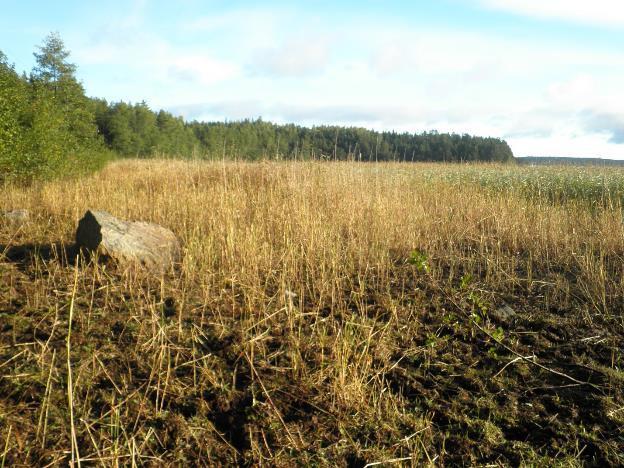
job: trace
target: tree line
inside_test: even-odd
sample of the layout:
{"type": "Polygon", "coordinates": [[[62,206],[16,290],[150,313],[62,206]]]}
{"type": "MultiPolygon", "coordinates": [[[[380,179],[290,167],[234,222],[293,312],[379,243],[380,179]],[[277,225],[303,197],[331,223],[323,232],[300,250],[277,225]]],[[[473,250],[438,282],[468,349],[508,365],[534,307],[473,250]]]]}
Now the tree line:
{"type": "Polygon", "coordinates": [[[36,65],[30,73],[19,74],[0,50],[0,179],[15,178],[33,179],[88,171],[98,168],[110,157],[152,157],[165,156],[210,159],[231,158],[255,160],[264,159],[307,159],[373,161],[444,161],[448,162],[477,161],[508,162],[514,160],[512,152],[505,140],[466,135],[426,132],[418,134],[375,131],[357,127],[318,126],[310,128],[292,124],[280,125],[257,118],[232,122],[189,122],[164,110],[154,111],[145,103],[108,102],[102,99],[86,97],[83,85],[76,78],[76,65],[68,61],[70,53],[57,33],[49,35],[35,53],[36,65]]]}
{"type": "Polygon", "coordinates": [[[362,128],[333,126],[318,126],[310,128],[292,124],[281,125],[265,121],[260,118],[231,122],[187,122],[162,110],[154,113],[144,101],[134,105],[122,102],[108,104],[105,100],[96,100],[96,120],[100,131],[109,147],[123,156],[150,157],[156,155],[169,155],[209,159],[232,158],[253,160],[266,159],[313,159],[369,161],[427,161],[464,162],[475,161],[508,162],[514,159],[511,149],[505,141],[498,139],[446,133],[428,132],[417,134],[375,131],[362,128]]]}

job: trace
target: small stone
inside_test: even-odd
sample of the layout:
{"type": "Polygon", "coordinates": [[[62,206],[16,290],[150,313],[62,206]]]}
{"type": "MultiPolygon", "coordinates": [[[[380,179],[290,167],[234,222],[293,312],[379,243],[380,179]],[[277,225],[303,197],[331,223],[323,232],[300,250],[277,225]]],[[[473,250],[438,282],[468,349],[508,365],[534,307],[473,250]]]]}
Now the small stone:
{"type": "Polygon", "coordinates": [[[171,297],[167,297],[163,302],[163,315],[167,318],[169,318],[176,314],[176,306],[175,299],[171,297]]]}
{"type": "Polygon", "coordinates": [[[0,216],[3,219],[13,224],[24,224],[29,220],[30,216],[28,210],[22,209],[17,209],[15,210],[1,212],[3,213],[0,216]]]}
{"type": "Polygon", "coordinates": [[[517,315],[515,311],[508,304],[504,303],[503,305],[494,310],[489,313],[495,319],[502,322],[505,322],[510,320],[517,315]]]}

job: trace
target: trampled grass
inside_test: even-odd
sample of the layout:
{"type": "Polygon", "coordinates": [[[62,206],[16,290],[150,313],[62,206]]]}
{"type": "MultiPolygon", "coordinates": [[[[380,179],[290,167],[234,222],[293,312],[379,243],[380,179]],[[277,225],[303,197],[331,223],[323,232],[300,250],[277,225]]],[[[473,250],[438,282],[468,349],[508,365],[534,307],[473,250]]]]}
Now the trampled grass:
{"type": "Polygon", "coordinates": [[[624,408],[622,354],[624,342],[624,230],[621,211],[624,175],[620,171],[411,164],[301,163],[204,163],[161,161],[126,161],[113,164],[97,175],[71,182],[51,182],[29,188],[5,187],[0,208],[28,208],[33,219],[22,227],[8,223],[0,226],[0,416],[0,459],[6,466],[60,464],[155,465],[361,466],[379,462],[401,466],[476,464],[624,464],[624,408]],[[174,230],[183,243],[185,256],[177,274],[161,278],[141,274],[110,263],[66,258],[78,220],[88,208],[104,209],[123,219],[152,221],[174,230]]]}

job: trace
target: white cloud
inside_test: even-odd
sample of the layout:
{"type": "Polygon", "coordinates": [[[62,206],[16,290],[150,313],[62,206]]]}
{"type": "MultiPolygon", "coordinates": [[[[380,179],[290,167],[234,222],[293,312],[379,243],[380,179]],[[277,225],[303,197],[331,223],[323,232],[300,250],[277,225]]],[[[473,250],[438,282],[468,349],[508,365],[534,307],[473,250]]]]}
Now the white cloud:
{"type": "Polygon", "coordinates": [[[624,116],[621,110],[624,102],[624,92],[619,85],[619,74],[612,76],[578,74],[566,79],[551,82],[536,96],[540,99],[530,101],[526,107],[510,108],[510,112],[503,114],[492,120],[492,124],[499,127],[517,155],[599,156],[617,158],[624,158],[624,116]]]}
{"type": "Polygon", "coordinates": [[[75,55],[77,62],[83,65],[107,66],[129,72],[137,79],[149,79],[151,85],[155,82],[168,84],[174,89],[180,86],[199,85],[209,85],[231,79],[240,74],[240,68],[236,63],[219,58],[209,49],[181,47],[176,47],[164,39],[137,31],[120,29],[115,36],[105,36],[77,49],[75,55]]]}
{"type": "Polygon", "coordinates": [[[273,47],[280,37],[280,31],[284,30],[286,25],[290,24],[294,21],[291,14],[288,10],[282,10],[267,8],[253,8],[233,9],[219,12],[212,15],[199,17],[180,25],[181,33],[186,34],[201,34],[207,36],[212,35],[225,42],[235,43],[237,49],[264,48],[273,47]]]}
{"type": "Polygon", "coordinates": [[[493,56],[492,52],[499,47],[490,42],[486,43],[481,37],[447,31],[436,31],[428,30],[416,32],[409,30],[377,31],[375,38],[363,38],[362,43],[367,44],[371,51],[371,66],[378,74],[385,76],[400,73],[447,73],[466,72],[471,70],[478,64],[493,56]]]}
{"type": "Polygon", "coordinates": [[[383,76],[405,73],[432,74],[447,74],[457,80],[492,80],[502,73],[515,76],[522,75],[538,76],[548,72],[566,67],[573,69],[595,67],[624,68],[624,52],[606,52],[577,44],[568,46],[530,39],[511,39],[476,33],[436,29],[414,30],[404,29],[402,30],[377,30],[374,39],[363,37],[360,42],[370,51],[370,65],[375,72],[383,76]]]}
{"type": "Polygon", "coordinates": [[[204,85],[208,85],[236,77],[239,72],[238,66],[229,62],[216,59],[200,53],[188,54],[171,54],[168,58],[170,61],[156,63],[159,67],[164,65],[168,66],[168,71],[169,75],[173,80],[178,79],[187,82],[204,85]]]}
{"type": "Polygon", "coordinates": [[[554,19],[589,24],[608,26],[624,26],[624,8],[620,0],[493,0],[479,0],[479,3],[486,7],[509,12],[516,14],[544,19],[554,19]]]}
{"type": "Polygon", "coordinates": [[[532,137],[508,139],[508,141],[513,151],[516,156],[554,156],[577,157],[599,157],[611,159],[624,159],[624,146],[611,144],[603,135],[594,133],[588,134],[580,134],[575,128],[575,130],[553,135],[547,138],[532,137]]]}
{"type": "Polygon", "coordinates": [[[279,47],[258,50],[253,56],[251,67],[252,72],[274,76],[285,76],[300,77],[322,73],[330,61],[330,42],[328,38],[316,37],[309,35],[296,38],[290,38],[282,43],[279,47]]]}
{"type": "Polygon", "coordinates": [[[301,124],[312,125],[321,123],[343,125],[353,125],[380,128],[396,128],[407,122],[419,121],[424,125],[425,114],[423,110],[400,105],[380,105],[341,103],[327,103],[317,104],[306,102],[268,102],[260,100],[250,99],[246,100],[233,100],[208,102],[200,104],[192,104],[172,107],[174,111],[181,114],[190,119],[207,120],[240,119],[251,118],[261,116],[266,119],[285,123],[296,122],[301,124]]]}
{"type": "Polygon", "coordinates": [[[267,30],[275,29],[278,24],[283,20],[283,13],[271,9],[251,8],[233,9],[221,12],[208,16],[202,16],[186,22],[183,26],[187,31],[216,32],[220,33],[230,31],[234,28],[236,29],[245,30],[261,28],[267,30]]]}
{"type": "MultiPolygon", "coordinates": [[[[611,143],[620,145],[624,144],[624,113],[622,112],[611,113],[602,111],[593,111],[589,110],[582,113],[581,117],[583,120],[585,130],[591,133],[604,135],[608,136],[608,143],[611,143]]],[[[624,153],[624,147],[622,152],[624,153]]]]}

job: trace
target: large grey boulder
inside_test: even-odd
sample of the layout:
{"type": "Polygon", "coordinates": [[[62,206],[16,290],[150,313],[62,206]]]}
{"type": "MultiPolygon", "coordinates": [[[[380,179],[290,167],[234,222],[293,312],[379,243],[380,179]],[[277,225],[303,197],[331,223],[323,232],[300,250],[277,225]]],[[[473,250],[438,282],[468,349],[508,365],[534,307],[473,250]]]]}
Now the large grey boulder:
{"type": "Polygon", "coordinates": [[[130,264],[139,265],[151,271],[163,272],[170,269],[181,260],[181,250],[179,242],[175,235],[169,230],[156,224],[144,222],[129,222],[117,219],[106,211],[94,211],[88,210],[79,222],[76,234],[76,245],[91,252],[97,252],[112,258],[121,264],[130,264]]]}

